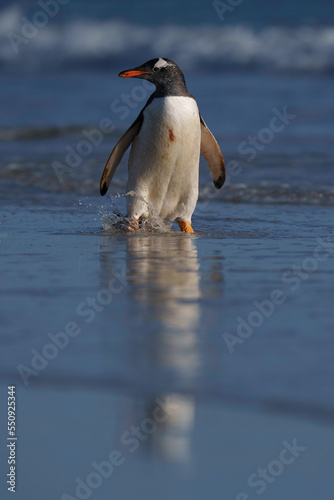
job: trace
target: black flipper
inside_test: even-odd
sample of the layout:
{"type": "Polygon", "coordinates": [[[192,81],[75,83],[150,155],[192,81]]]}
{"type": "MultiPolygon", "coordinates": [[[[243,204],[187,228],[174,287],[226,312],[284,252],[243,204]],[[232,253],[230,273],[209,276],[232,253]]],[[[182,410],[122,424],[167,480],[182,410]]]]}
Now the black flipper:
{"type": "Polygon", "coordinates": [[[142,110],[137,118],[129,128],[123,135],[117,143],[109,157],[109,158],[103,172],[100,183],[100,192],[102,196],[106,194],[115,171],[121,160],[124,154],[128,148],[135,137],[139,132],[143,122],[143,114],[142,110]]]}
{"type": "Polygon", "coordinates": [[[215,138],[212,133],[209,129],[201,116],[200,115],[201,131],[201,152],[208,165],[213,179],[214,185],[219,190],[223,185],[226,179],[226,171],[224,159],[222,153],[218,144],[215,138]]]}

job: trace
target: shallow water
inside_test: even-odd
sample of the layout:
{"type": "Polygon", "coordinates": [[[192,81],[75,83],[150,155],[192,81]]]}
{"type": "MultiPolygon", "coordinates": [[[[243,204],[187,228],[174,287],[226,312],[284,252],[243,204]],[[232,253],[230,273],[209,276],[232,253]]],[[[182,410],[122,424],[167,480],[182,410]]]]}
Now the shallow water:
{"type": "MultiPolygon", "coordinates": [[[[302,484],[303,499],[314,498],[315,492],[329,500],[327,476],[328,450],[334,439],[332,424],[334,415],[332,346],[333,258],[333,208],[284,205],[231,204],[212,201],[198,204],[193,223],[197,235],[185,235],[173,228],[164,232],[143,230],[132,234],[102,227],[101,216],[107,217],[109,199],[101,207],[99,197],[78,199],[74,196],[49,197],[28,208],[29,196],[21,195],[20,204],[9,206],[4,213],[5,229],[1,242],[2,310],[2,343],[6,353],[1,362],[2,394],[5,381],[17,384],[19,404],[19,450],[20,498],[46,497],[53,500],[66,493],[75,497],[76,477],[84,479],[94,470],[91,463],[105,461],[112,450],[120,450],[125,462],[91,494],[101,499],[113,492],[123,498],[139,495],[184,498],[184,492],[199,499],[209,487],[209,498],[236,498],[240,490],[254,495],[254,488],[246,484],[251,472],[275,459],[287,439],[307,448],[288,472],[273,484],[267,484],[267,499],[281,499],[302,484]],[[158,399],[168,405],[168,418],[136,447],[121,436],[135,425],[147,424],[158,399]],[[63,349],[54,347],[54,335],[74,327],[80,330],[63,349]],[[253,303],[269,301],[278,288],[285,303],[266,306],[267,318],[253,303]],[[39,364],[40,371],[27,375],[22,366],[31,368],[36,351],[52,358],[39,364]],[[236,335],[240,318],[247,322],[245,338],[236,335]],[[40,473],[38,484],[29,481],[37,469],[40,473]],[[320,241],[330,249],[315,253],[320,241]],[[144,477],[152,474],[150,490],[144,477]],[[125,478],[135,476],[135,486],[125,478]],[[300,274],[293,266],[301,266],[304,273],[300,274]],[[309,467],[314,474],[304,475],[309,467]]],[[[123,198],[117,199],[121,210],[123,198]]]]}

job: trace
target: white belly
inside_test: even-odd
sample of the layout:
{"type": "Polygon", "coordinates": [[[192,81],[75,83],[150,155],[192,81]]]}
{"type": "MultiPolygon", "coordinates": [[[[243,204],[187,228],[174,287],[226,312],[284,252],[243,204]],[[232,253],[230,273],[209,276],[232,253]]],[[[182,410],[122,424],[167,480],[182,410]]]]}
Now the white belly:
{"type": "Polygon", "coordinates": [[[195,100],[189,97],[173,96],[154,99],[144,111],[144,118],[142,128],[134,140],[132,146],[129,161],[129,174],[127,191],[133,191],[135,195],[127,197],[127,203],[128,217],[147,218],[152,215],[158,215],[162,218],[170,220],[190,220],[196,205],[198,194],[199,161],[200,149],[200,127],[199,112],[195,100]]]}

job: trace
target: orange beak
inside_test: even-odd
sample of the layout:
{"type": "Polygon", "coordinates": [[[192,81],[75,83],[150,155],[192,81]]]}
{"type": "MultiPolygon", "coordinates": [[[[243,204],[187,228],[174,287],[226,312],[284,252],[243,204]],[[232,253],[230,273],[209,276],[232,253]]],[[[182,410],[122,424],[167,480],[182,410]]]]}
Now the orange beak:
{"type": "Polygon", "coordinates": [[[125,70],[127,71],[123,71],[117,76],[125,78],[131,77],[135,77],[142,74],[146,74],[150,73],[148,71],[130,70],[125,70]]]}

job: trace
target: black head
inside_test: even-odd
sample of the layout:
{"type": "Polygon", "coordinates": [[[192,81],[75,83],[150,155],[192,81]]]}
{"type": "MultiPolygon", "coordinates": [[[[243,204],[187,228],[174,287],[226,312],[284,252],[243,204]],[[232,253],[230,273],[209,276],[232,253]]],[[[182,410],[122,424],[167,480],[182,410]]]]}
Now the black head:
{"type": "Polygon", "coordinates": [[[148,61],[142,65],[129,70],[122,71],[118,76],[125,78],[130,77],[145,79],[149,81],[155,85],[159,95],[189,95],[186,85],[184,75],[178,66],[171,59],[165,58],[156,58],[148,61]]]}

